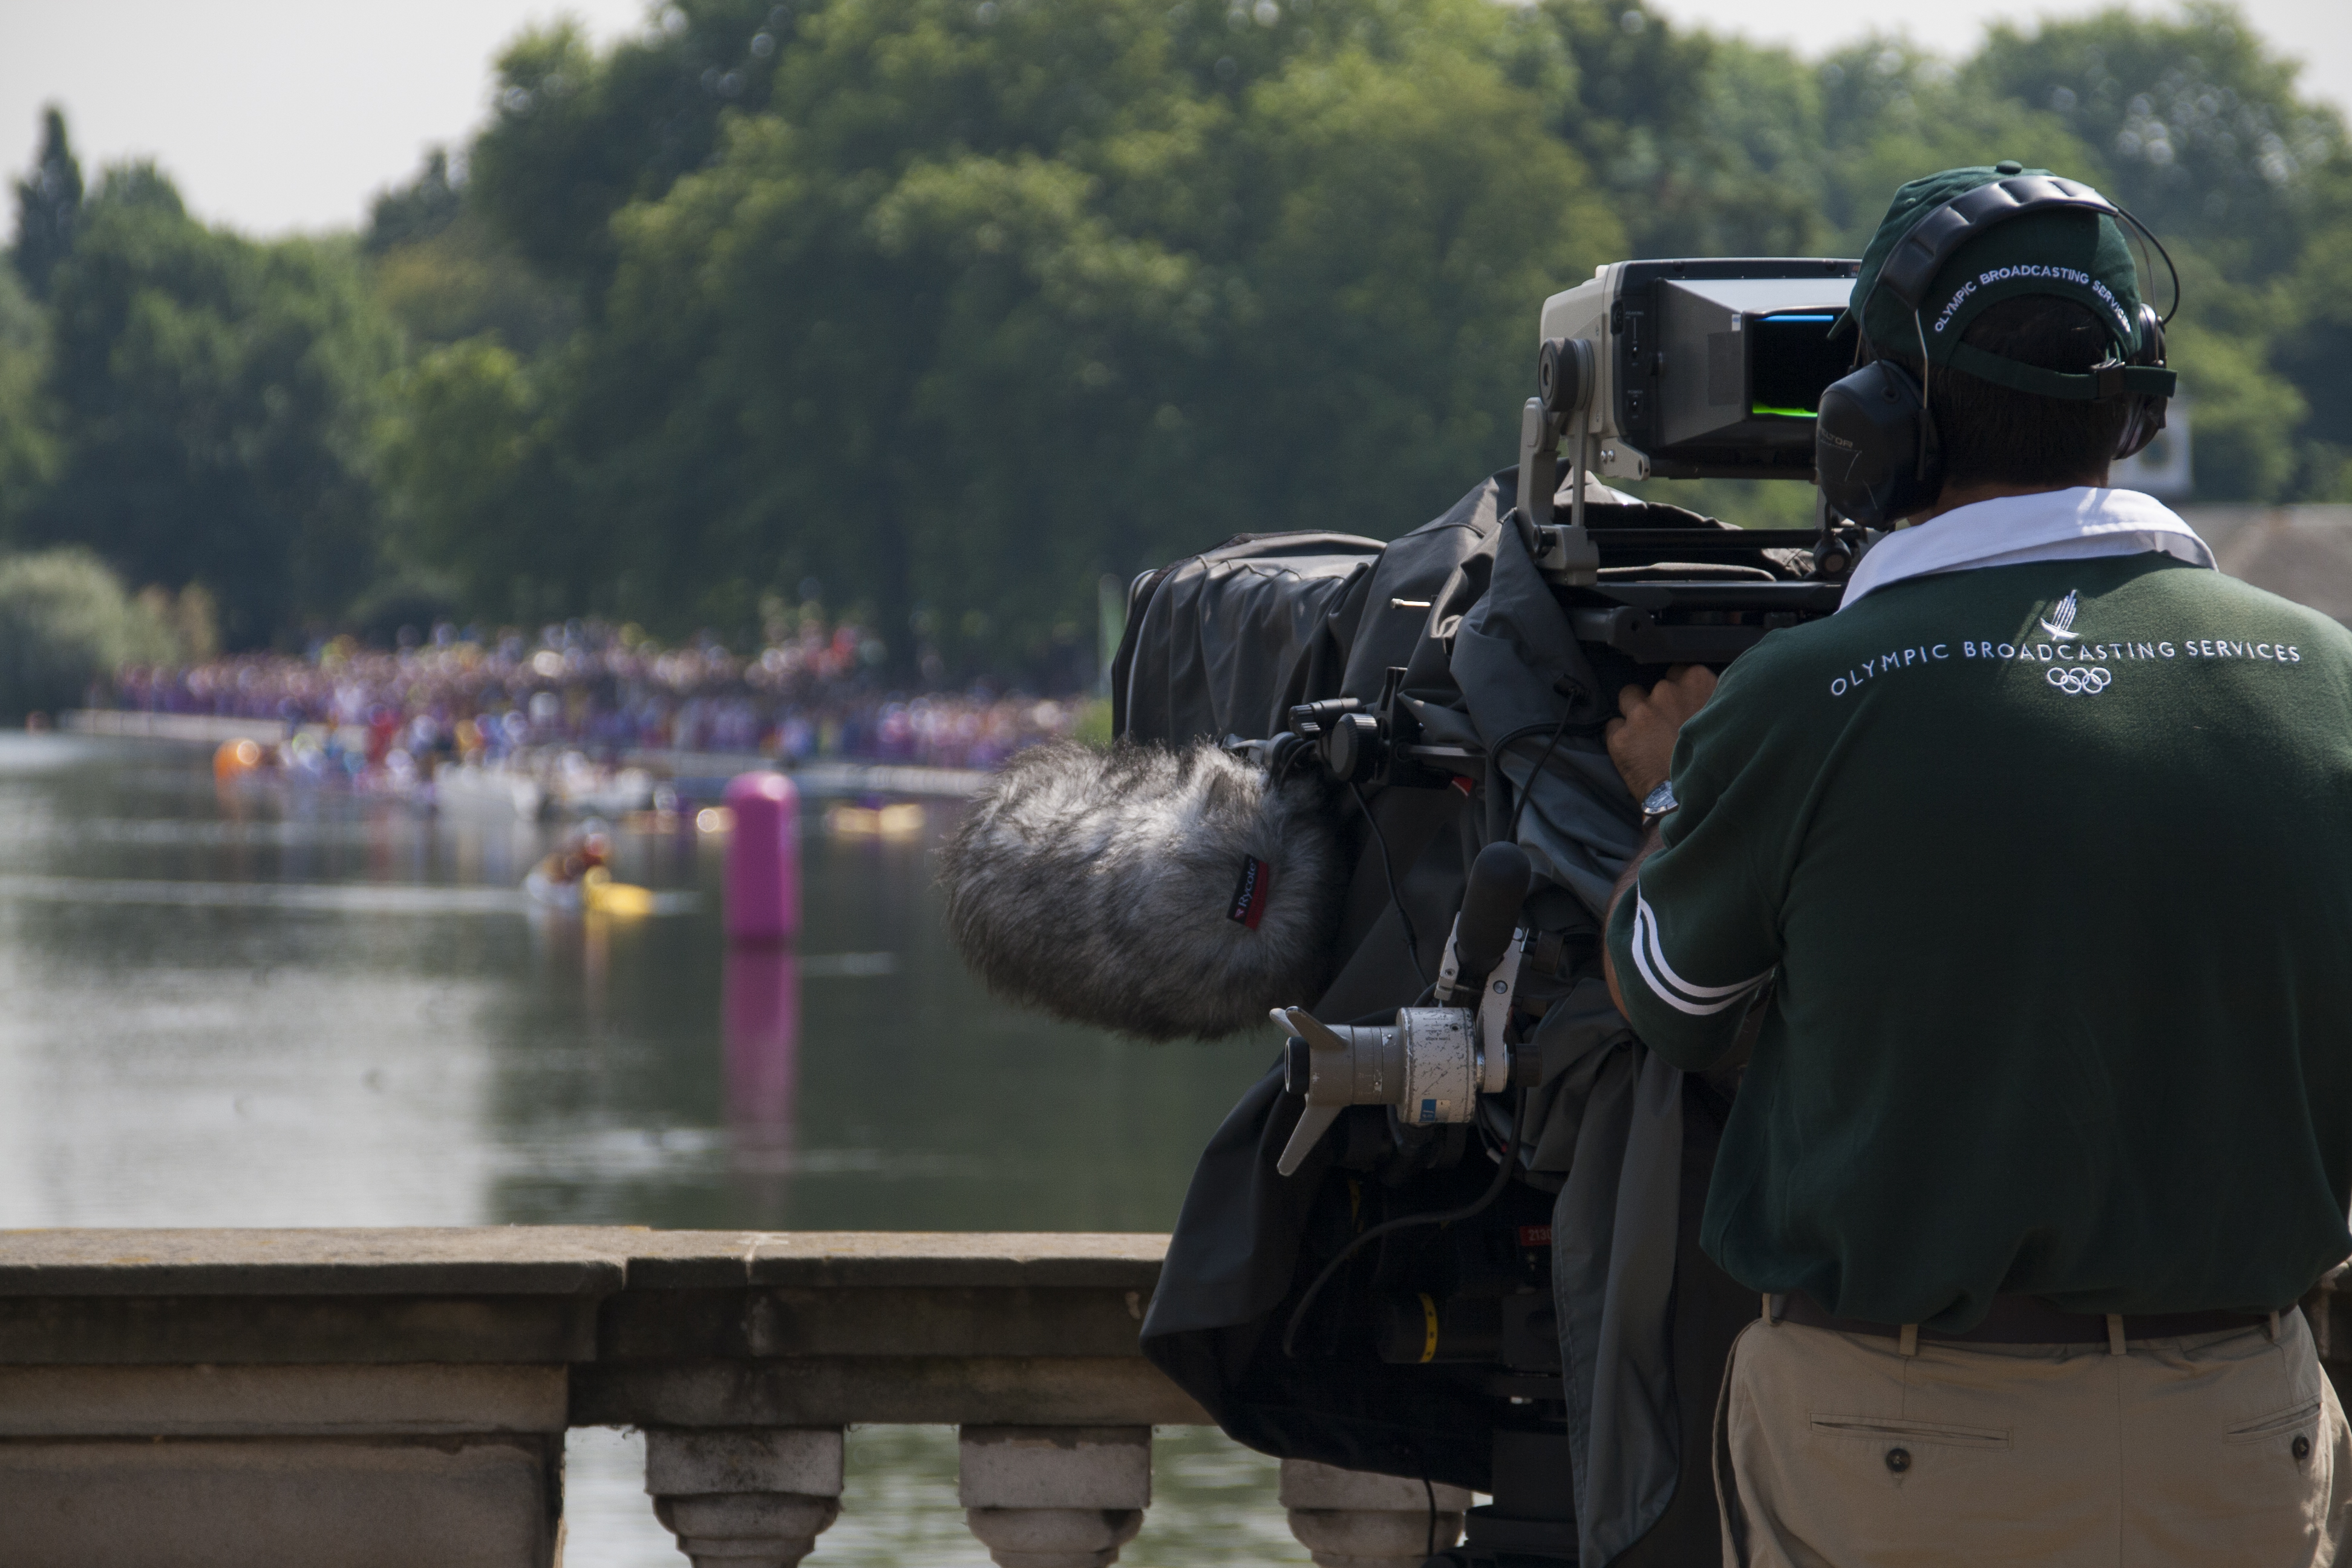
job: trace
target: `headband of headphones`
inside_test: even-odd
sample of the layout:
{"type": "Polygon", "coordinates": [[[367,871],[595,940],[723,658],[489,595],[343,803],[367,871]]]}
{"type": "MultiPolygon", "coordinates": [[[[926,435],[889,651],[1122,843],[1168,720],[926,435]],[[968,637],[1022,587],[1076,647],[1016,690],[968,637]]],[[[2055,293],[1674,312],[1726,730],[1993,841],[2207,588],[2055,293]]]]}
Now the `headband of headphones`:
{"type": "MultiPolygon", "coordinates": [[[[1952,257],[1989,230],[2014,217],[2059,210],[2081,210],[2139,228],[2137,221],[2089,185],[2050,174],[2019,174],[1980,184],[1937,206],[1914,224],[1890,251],[1873,282],[1873,292],[1882,286],[1916,313],[1921,309],[1935,279],[1952,257]]],[[[2177,390],[2178,374],[2158,364],[2109,363],[2086,373],[2063,373],[2017,363],[1955,341],[1942,355],[1950,367],[2017,391],[2069,401],[2108,401],[2130,397],[2171,397],[2177,390]]],[[[1853,313],[1859,322],[1864,309],[1857,305],[1853,313]]],[[[2141,323],[2137,334],[2145,336],[2150,326],[2141,323]]]]}
{"type": "Polygon", "coordinates": [[[1962,247],[1996,225],[2028,213],[2069,208],[2086,210],[2126,223],[2129,216],[2090,186],[2052,175],[2018,175],[1979,185],[1932,209],[1908,230],[1885,259],[1875,280],[1915,310],[1920,308],[1937,272],[1962,247]]]}

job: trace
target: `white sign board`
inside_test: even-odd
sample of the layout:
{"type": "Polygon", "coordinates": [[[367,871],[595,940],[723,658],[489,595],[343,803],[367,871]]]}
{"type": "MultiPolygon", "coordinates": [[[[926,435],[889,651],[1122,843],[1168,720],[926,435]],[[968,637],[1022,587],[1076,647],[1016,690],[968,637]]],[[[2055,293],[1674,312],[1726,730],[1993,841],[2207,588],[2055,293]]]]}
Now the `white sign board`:
{"type": "Polygon", "coordinates": [[[2141,453],[2116,463],[2111,469],[2111,483],[2115,488],[2131,489],[2166,500],[2187,498],[2193,490],[2189,405],[2185,399],[2175,397],[2168,405],[2167,426],[2141,453]]]}

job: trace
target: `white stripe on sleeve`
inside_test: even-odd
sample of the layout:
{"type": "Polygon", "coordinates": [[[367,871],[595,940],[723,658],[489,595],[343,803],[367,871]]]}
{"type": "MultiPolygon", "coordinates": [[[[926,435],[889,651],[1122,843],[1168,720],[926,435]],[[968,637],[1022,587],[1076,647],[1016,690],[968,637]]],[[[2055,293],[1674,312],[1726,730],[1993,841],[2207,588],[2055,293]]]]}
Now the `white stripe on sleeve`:
{"type": "Polygon", "coordinates": [[[1693,1016],[1705,1016],[1721,1012],[1742,1000],[1773,973],[1770,968],[1747,980],[1730,985],[1717,986],[1698,985],[1683,980],[1666,962],[1659,941],[1657,921],[1636,882],[1633,954],[1642,979],[1659,998],[1678,1010],[1693,1016]]]}

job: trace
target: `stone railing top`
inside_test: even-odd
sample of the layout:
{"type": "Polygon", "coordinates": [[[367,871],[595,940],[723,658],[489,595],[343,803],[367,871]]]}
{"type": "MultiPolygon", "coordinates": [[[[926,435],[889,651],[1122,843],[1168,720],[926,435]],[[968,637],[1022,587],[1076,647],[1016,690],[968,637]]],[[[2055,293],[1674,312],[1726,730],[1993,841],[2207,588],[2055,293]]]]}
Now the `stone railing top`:
{"type": "Polygon", "coordinates": [[[482,1294],[557,1295],[609,1293],[625,1283],[630,1230],[583,1226],[511,1227],[321,1229],[61,1229],[0,1232],[0,1295],[312,1295],[342,1294],[463,1295],[482,1294]]]}
{"type": "Polygon", "coordinates": [[[1150,1290],[1156,1282],[1168,1241],[1164,1235],[1105,1233],[756,1232],[633,1232],[627,1283],[637,1289],[722,1288],[747,1285],[819,1288],[1103,1288],[1150,1290]]]}
{"type": "Polygon", "coordinates": [[[273,1295],[605,1295],[623,1289],[830,1288],[1104,1288],[1149,1291],[1156,1281],[1167,1237],[1156,1235],[1061,1233],[782,1232],[658,1231],[635,1227],[509,1226],[498,1227],[341,1229],[67,1229],[0,1232],[0,1296],[273,1295]]]}

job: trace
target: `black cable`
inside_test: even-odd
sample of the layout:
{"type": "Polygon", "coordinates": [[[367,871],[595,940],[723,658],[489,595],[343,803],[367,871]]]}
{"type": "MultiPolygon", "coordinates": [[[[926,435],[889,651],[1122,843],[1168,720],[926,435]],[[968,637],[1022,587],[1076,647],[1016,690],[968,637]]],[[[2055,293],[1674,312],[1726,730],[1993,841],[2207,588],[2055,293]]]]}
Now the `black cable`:
{"type": "Polygon", "coordinates": [[[1349,1258],[1382,1235],[1418,1226],[1445,1226],[1475,1216],[1499,1198],[1515,1172],[1529,1091],[1522,1089],[1517,1097],[1510,1131],[1494,1181],[1477,1199],[1464,1207],[1444,1213],[1413,1215],[1385,1222],[1358,1235],[1324,1267],[1305,1292],[1287,1322],[1282,1341],[1284,1355],[1295,1358],[1295,1339],[1304,1317],[1325,1285],[1349,1258]]]}
{"type": "Polygon", "coordinates": [[[1933,424],[1932,405],[1931,359],[1924,334],[1924,324],[1918,310],[1915,306],[1913,316],[1921,351],[1919,406],[1920,419],[1920,437],[1915,468],[1915,475],[1924,480],[1927,475],[1930,443],[1940,444],[1933,424]]]}
{"type": "MultiPolygon", "coordinates": [[[[1564,710],[1561,717],[1529,777],[1528,787],[1519,792],[1519,797],[1515,805],[1504,842],[1516,842],[1519,823],[1532,792],[1532,786],[1540,776],[1569,727],[1574,708],[1571,704],[1564,710]]],[[[1501,760],[1499,756],[1496,760],[1496,772],[1501,773],[1501,760]]]]}
{"type": "Polygon", "coordinates": [[[1370,826],[1379,850],[1381,866],[1391,903],[1399,915],[1410,957],[1417,977],[1426,987],[1430,983],[1418,951],[1417,941],[1411,919],[1400,896],[1384,834],[1370,809],[1358,785],[1351,781],[1349,789],[1370,826]]]}
{"type": "Polygon", "coordinates": [[[1425,1556],[1433,1558],[1436,1554],[1437,1536],[1436,1520],[1437,1512],[1434,1500],[1433,1483],[1425,1474],[1423,1478],[1427,1503],[1427,1542],[1425,1556]]]}
{"type": "Polygon", "coordinates": [[[2166,263],[2172,285],[2172,300],[2170,308],[2161,316],[2159,324],[2168,326],[2179,307],[2181,297],[2180,279],[2177,266],[2160,241],[2147,226],[2127,210],[2117,205],[2116,210],[2148,244],[2152,245],[2166,263]]]}

